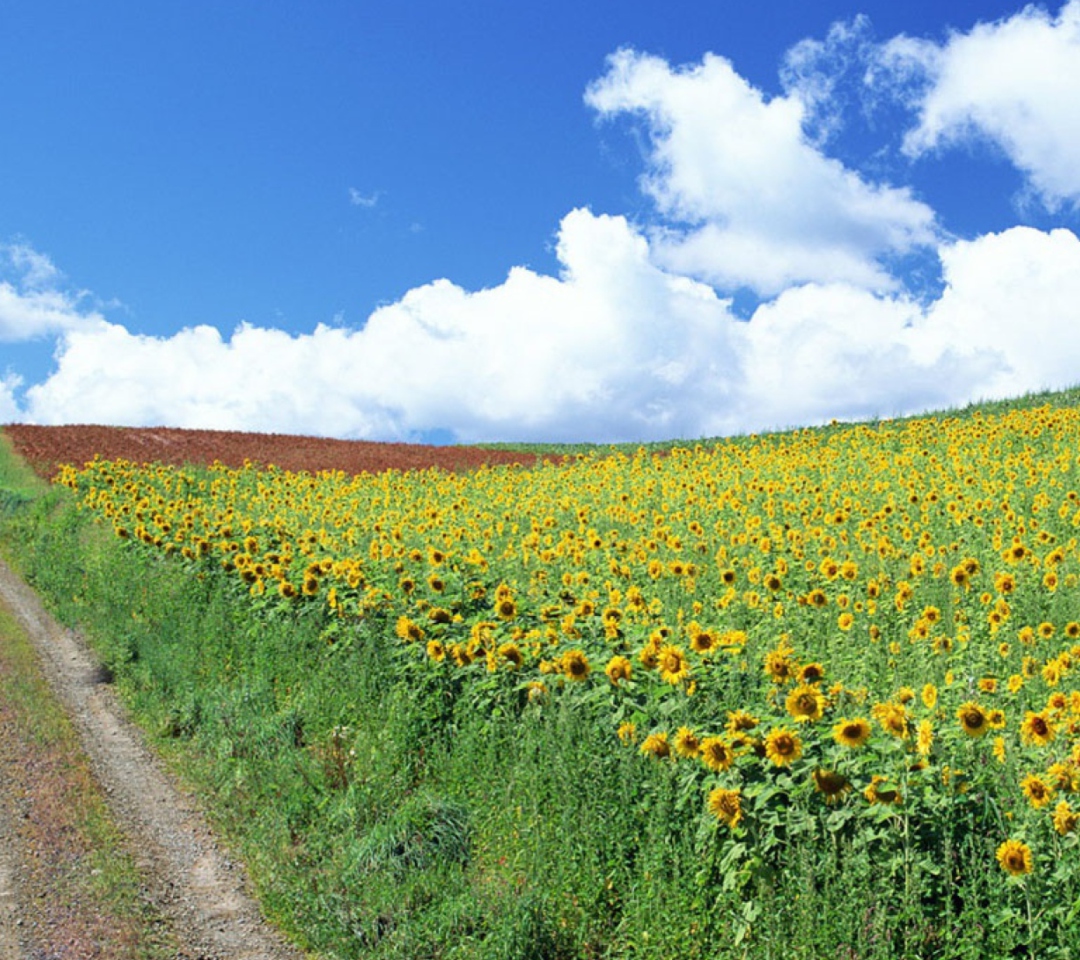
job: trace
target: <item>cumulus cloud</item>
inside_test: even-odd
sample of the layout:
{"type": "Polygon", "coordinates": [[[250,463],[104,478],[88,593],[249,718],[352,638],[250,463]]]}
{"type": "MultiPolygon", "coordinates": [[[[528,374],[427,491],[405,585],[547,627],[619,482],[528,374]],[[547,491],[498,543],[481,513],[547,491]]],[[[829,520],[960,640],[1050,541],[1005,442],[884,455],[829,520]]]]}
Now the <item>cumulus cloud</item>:
{"type": "Polygon", "coordinates": [[[896,282],[879,261],[885,255],[903,253],[935,241],[934,212],[907,189],[869,182],[813,146],[802,129],[807,108],[797,92],[768,99],[738,74],[728,60],[709,53],[698,65],[676,69],[660,58],[623,49],[609,58],[607,73],[587,89],[586,100],[603,118],[629,114],[646,118],[651,150],[642,186],[668,224],[653,236],[653,256],[668,269],[699,278],[726,290],[746,286],[763,295],[774,295],[798,282],[843,282],[878,290],[895,288],[896,282]]]}
{"type": "Polygon", "coordinates": [[[410,291],[399,301],[376,311],[361,330],[324,327],[301,337],[243,324],[225,341],[214,327],[193,327],[166,338],[134,335],[116,324],[69,332],[63,339],[54,375],[26,391],[27,415],[38,422],[92,421],[256,429],[362,437],[405,437],[427,430],[450,427],[458,438],[628,439],[692,434],[710,408],[719,408],[741,374],[732,344],[729,305],[703,284],[664,272],[650,262],[647,242],[622,217],[598,216],[579,208],[563,218],[557,248],[562,274],[554,278],[516,267],[500,286],[470,293],[444,279],[410,291]]]}
{"type": "Polygon", "coordinates": [[[411,291],[399,301],[376,311],[361,330],[323,326],[304,336],[242,324],[227,340],[213,327],[193,327],[169,337],[138,336],[113,323],[66,333],[54,375],[26,392],[26,416],[34,421],[154,424],[392,439],[448,428],[457,439],[628,440],[709,436],[847,418],[888,416],[1072,384],[1080,367],[1080,333],[1073,322],[1080,297],[1080,240],[1070,231],[1019,227],[941,248],[944,292],[927,306],[901,293],[878,294],[845,282],[793,286],[744,322],[705,284],[661,270],[650,262],[648,243],[624,219],[574,210],[562,222],[557,250],[563,269],[557,278],[516,267],[497,287],[470,292],[443,279],[411,291]]]}
{"type": "Polygon", "coordinates": [[[915,157],[981,136],[996,144],[1029,179],[1031,187],[1051,211],[1064,203],[1080,208],[1080,0],[1068,0],[1055,17],[1038,6],[1027,6],[1014,16],[994,23],[979,23],[967,33],[953,32],[943,44],[901,36],[882,46],[877,82],[889,82],[908,92],[918,112],[918,124],[905,135],[904,151],[915,157]]]}
{"type": "Polygon", "coordinates": [[[904,295],[877,296],[849,285],[806,285],[788,290],[770,304],[760,306],[747,326],[743,366],[746,386],[736,418],[746,429],[795,425],[837,417],[853,419],[906,413],[1074,385],[1080,368],[1080,331],[1075,322],[1075,304],[1080,301],[1080,239],[1067,229],[1044,232],[1023,226],[942,247],[940,252],[945,286],[940,298],[923,307],[904,295]]]}

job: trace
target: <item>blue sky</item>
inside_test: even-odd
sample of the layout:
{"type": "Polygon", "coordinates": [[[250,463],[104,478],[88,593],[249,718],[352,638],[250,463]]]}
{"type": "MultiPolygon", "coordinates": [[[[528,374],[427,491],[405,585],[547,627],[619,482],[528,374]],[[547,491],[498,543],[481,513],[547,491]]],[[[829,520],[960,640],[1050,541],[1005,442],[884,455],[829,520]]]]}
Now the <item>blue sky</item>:
{"type": "Polygon", "coordinates": [[[155,3],[38,1],[5,5],[0,34],[0,421],[160,424],[387,439],[604,441],[708,436],[849,418],[887,416],[1080,382],[1080,0],[1027,8],[1013,3],[776,2],[600,0],[596,2],[155,3]]]}

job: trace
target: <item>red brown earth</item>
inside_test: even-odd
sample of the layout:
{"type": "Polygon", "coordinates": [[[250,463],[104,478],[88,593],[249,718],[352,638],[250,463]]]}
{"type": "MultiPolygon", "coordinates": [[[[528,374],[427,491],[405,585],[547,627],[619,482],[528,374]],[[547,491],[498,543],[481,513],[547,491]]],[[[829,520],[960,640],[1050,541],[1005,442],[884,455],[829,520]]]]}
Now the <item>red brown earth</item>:
{"type": "Polygon", "coordinates": [[[241,467],[246,459],[292,471],[340,470],[352,474],[392,469],[405,470],[435,467],[452,471],[471,470],[483,465],[534,464],[535,456],[512,451],[465,446],[446,446],[342,440],[288,435],[171,428],[119,427],[88,425],[42,426],[12,423],[2,428],[17,452],[41,477],[51,478],[62,464],[81,466],[98,455],[104,459],[124,459],[139,463],[157,462],[170,465],[222,463],[233,468],[241,467]]]}

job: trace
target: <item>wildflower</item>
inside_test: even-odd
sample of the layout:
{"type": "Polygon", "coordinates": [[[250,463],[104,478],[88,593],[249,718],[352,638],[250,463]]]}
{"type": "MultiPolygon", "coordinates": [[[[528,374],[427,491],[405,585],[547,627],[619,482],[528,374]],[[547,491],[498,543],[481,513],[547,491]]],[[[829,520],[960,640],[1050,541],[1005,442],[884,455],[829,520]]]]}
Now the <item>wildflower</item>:
{"type": "Polygon", "coordinates": [[[871,728],[869,723],[865,718],[860,717],[852,719],[843,718],[833,727],[833,736],[838,744],[854,749],[861,747],[867,742],[871,733],[871,728]]]}
{"type": "Polygon", "coordinates": [[[578,649],[572,649],[564,652],[561,661],[562,670],[568,678],[574,681],[583,681],[588,677],[591,667],[585,653],[578,649]]]}
{"type": "Polygon", "coordinates": [[[1061,799],[1055,808],[1053,816],[1053,825],[1056,832],[1060,835],[1064,836],[1074,831],[1080,821],[1080,815],[1071,810],[1070,806],[1067,801],[1061,799]]]}
{"type": "Polygon", "coordinates": [[[1032,855],[1030,847],[1021,841],[1013,839],[1008,839],[998,847],[996,857],[1002,869],[1011,876],[1018,876],[1032,873],[1032,855]]]}
{"type": "Polygon", "coordinates": [[[632,670],[630,662],[627,658],[618,655],[613,656],[605,668],[605,672],[610,681],[613,685],[617,685],[622,681],[630,681],[632,674],[632,670]]]}
{"type": "Polygon", "coordinates": [[[811,722],[821,718],[826,704],[825,698],[817,688],[810,685],[803,684],[791,690],[785,702],[785,707],[788,713],[798,722],[811,722]]]}
{"type": "Polygon", "coordinates": [[[841,774],[834,771],[818,768],[813,771],[812,776],[815,790],[823,795],[827,803],[832,804],[837,802],[852,788],[849,780],[841,774]]]}
{"type": "Polygon", "coordinates": [[[794,733],[784,728],[775,728],[767,736],[765,740],[765,753],[775,766],[786,766],[798,759],[802,753],[802,744],[800,738],[794,733]]]}
{"type": "Polygon", "coordinates": [[[909,720],[906,709],[901,703],[885,702],[874,706],[870,712],[880,724],[884,731],[898,738],[905,738],[909,732],[909,720]]]}
{"type": "Polygon", "coordinates": [[[690,759],[698,757],[701,751],[701,741],[690,728],[683,726],[678,729],[675,738],[675,749],[677,754],[682,757],[690,759]]]}
{"type": "Polygon", "coordinates": [[[659,758],[666,758],[670,756],[670,748],[666,732],[656,732],[648,735],[642,743],[640,750],[643,755],[650,755],[659,758]]]}
{"type": "Polygon", "coordinates": [[[394,628],[394,632],[402,639],[408,641],[423,640],[423,631],[420,625],[408,619],[408,617],[398,617],[397,624],[394,628]]]}
{"type": "Polygon", "coordinates": [[[446,651],[444,645],[438,640],[433,639],[427,642],[426,651],[429,658],[437,662],[442,662],[446,656],[446,651]]]}
{"type": "Polygon", "coordinates": [[[968,700],[957,711],[957,717],[964,732],[971,737],[979,737],[985,734],[989,728],[987,715],[977,703],[968,700]]]}
{"type": "Polygon", "coordinates": [[[700,756],[703,763],[712,770],[716,772],[722,772],[731,766],[735,758],[731,745],[721,737],[705,737],[700,744],[700,756]]]}
{"type": "Polygon", "coordinates": [[[870,784],[864,789],[864,796],[870,804],[894,804],[899,805],[902,801],[902,794],[898,787],[890,783],[887,777],[876,774],[872,776],[870,784]]]}
{"type": "Polygon", "coordinates": [[[675,686],[688,676],[690,671],[690,665],[684,651],[676,645],[668,644],[661,648],[657,657],[657,663],[662,680],[675,686]]]}
{"type": "Polygon", "coordinates": [[[1020,785],[1023,793],[1032,807],[1038,809],[1048,804],[1055,794],[1054,788],[1041,777],[1035,774],[1029,774],[1022,780],[1020,785]]]}
{"type": "Polygon", "coordinates": [[[708,797],[708,809],[716,818],[730,827],[736,826],[742,816],[741,805],[741,792],[737,789],[732,790],[716,787],[710,793],[708,797]]]}
{"type": "Polygon", "coordinates": [[[1055,735],[1055,727],[1045,713],[1038,713],[1028,710],[1020,726],[1021,741],[1030,745],[1045,746],[1053,740],[1055,735]]]}
{"type": "Polygon", "coordinates": [[[498,654],[511,664],[515,669],[519,669],[523,665],[524,659],[523,655],[519,647],[514,642],[508,642],[500,645],[498,649],[498,654]]]}
{"type": "Polygon", "coordinates": [[[925,719],[920,722],[918,730],[916,745],[917,752],[924,757],[930,754],[933,742],[933,727],[930,720],[925,719]]]}

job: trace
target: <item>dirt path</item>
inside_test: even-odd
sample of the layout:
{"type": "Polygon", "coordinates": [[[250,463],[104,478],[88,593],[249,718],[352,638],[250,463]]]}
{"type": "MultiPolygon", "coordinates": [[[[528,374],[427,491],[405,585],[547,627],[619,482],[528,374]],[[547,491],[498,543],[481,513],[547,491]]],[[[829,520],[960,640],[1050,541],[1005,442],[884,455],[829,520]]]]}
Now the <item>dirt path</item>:
{"type": "Polygon", "coordinates": [[[0,960],[23,960],[18,937],[15,862],[14,850],[11,840],[11,832],[4,812],[0,808],[0,960]]]}
{"type": "MultiPolygon", "coordinates": [[[[248,893],[245,872],[216,841],[191,797],[180,789],[146,747],[140,732],[128,721],[111,688],[100,681],[100,674],[86,648],[46,612],[36,594],[0,559],[0,600],[11,610],[36,647],[51,688],[70,715],[118,824],[131,836],[154,887],[149,893],[174,926],[182,960],[300,960],[302,953],[291,947],[263,919],[248,893]]],[[[14,859],[0,811],[0,960],[22,960],[14,919],[17,890],[14,859]]]]}

